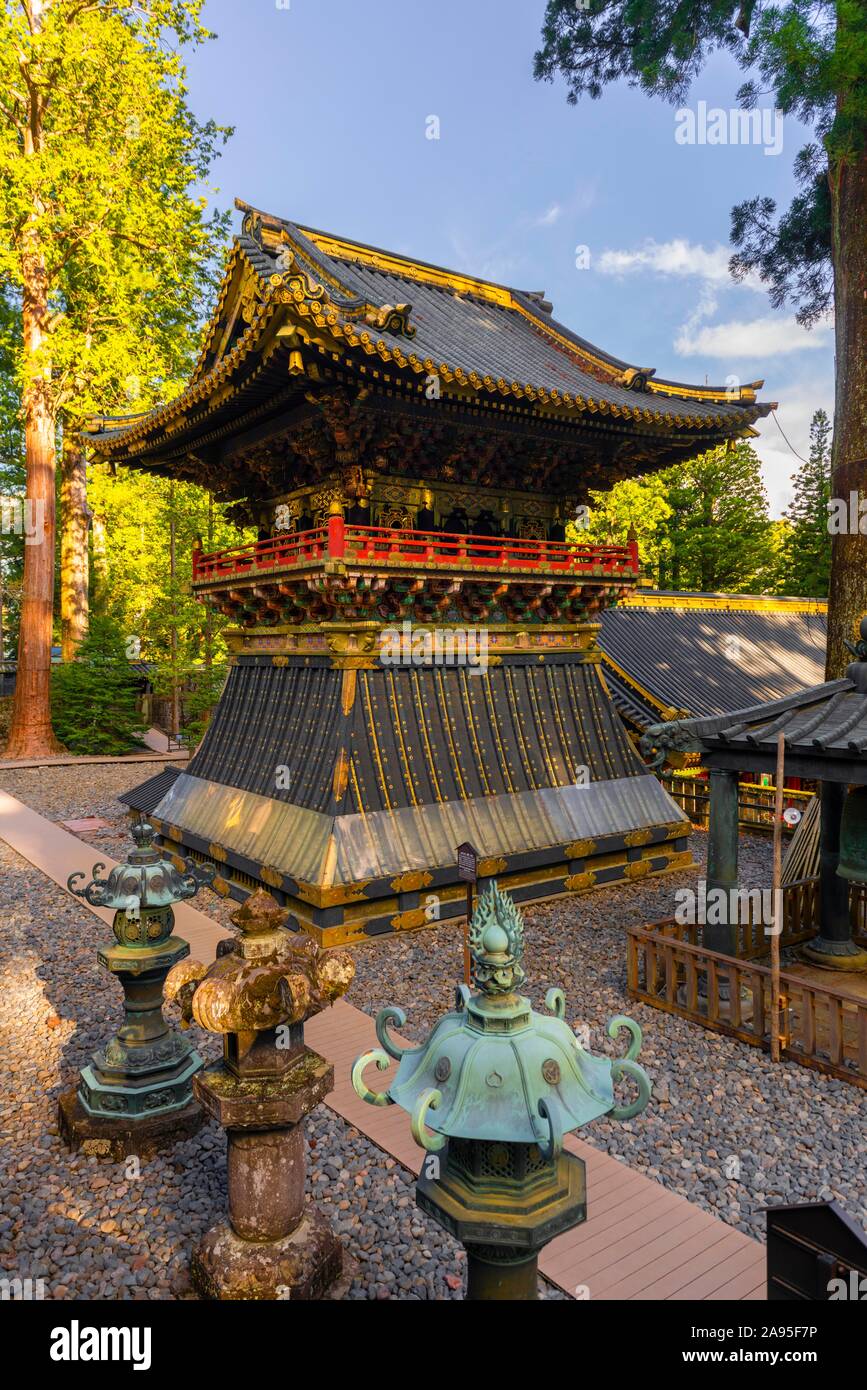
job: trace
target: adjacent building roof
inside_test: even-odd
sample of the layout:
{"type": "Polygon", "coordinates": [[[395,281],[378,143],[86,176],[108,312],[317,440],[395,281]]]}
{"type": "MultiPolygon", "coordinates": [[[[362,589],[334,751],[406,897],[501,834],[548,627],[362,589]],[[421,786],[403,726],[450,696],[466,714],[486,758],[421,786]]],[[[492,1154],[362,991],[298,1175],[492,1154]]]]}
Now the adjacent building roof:
{"type": "Polygon", "coordinates": [[[169,791],[180,774],[181,768],[167,767],[135,788],[133,792],[119,796],[118,800],[132,809],[147,815],[151,814],[162,799],[169,791]]]}
{"type": "Polygon", "coordinates": [[[606,681],[622,717],[639,733],[659,721],[689,716],[711,716],[787,696],[821,681],[824,674],[827,625],[826,601],[743,595],[670,593],[640,590],[603,614],[600,640],[606,681]]]}
{"type": "Polygon", "coordinates": [[[248,411],[251,422],[262,417],[269,399],[294,382],[302,399],[304,378],[316,380],[321,365],[339,363],[370,384],[402,385],[427,409],[457,401],[573,425],[598,422],[665,440],[674,457],[689,456],[723,440],[751,434],[750,426],[774,407],[755,398],[761,381],[735,388],[694,386],[656,378],[654,369],[634,366],[591,344],[554,319],[544,294],[507,287],[296,224],[238,203],[246,211],[192,380],[179,398],[143,416],[95,419],[87,436],[99,454],[124,461],[181,454],[195,440],[212,444],[228,420],[248,411]],[[439,396],[432,398],[426,388],[432,374],[437,376],[439,396]]]}
{"type": "Polygon", "coordinates": [[[736,769],[770,770],[775,766],[779,735],[784,737],[787,774],[828,780],[867,783],[867,618],[861,625],[861,640],[853,649],[858,659],[849,665],[844,678],[797,690],[781,698],[705,718],[667,721],[651,725],[641,738],[641,751],[659,766],[671,753],[697,752],[709,766],[736,769]]]}

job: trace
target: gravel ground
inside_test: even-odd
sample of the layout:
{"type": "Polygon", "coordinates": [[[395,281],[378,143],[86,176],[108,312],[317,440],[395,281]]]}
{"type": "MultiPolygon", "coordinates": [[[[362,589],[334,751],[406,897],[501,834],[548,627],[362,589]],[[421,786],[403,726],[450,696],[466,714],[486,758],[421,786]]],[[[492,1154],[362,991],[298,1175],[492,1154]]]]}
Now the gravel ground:
{"type": "MultiPolygon", "coordinates": [[[[33,769],[0,769],[0,789],[21,800],[41,815],[54,821],[96,816],[110,822],[112,833],[125,832],[129,810],[117,800],[118,795],[133,788],[171,766],[182,770],[187,763],[153,762],[126,764],[115,763],[41,767],[33,769]]],[[[95,833],[105,836],[107,831],[95,833]]]]}
{"type": "MultiPolygon", "coordinates": [[[[96,962],[96,946],[106,939],[106,926],[0,841],[0,1196],[0,1269],[6,1277],[43,1279],[46,1299],[194,1298],[188,1275],[189,1255],[198,1238],[226,1211],[225,1135],[210,1121],[196,1136],[140,1167],[71,1154],[58,1139],[55,1115],[56,1096],[73,1084],[92,1050],[111,1035],[120,1021],[120,988],[96,962]]],[[[355,1276],[346,1297],[353,1299],[458,1300],[464,1295],[464,1250],[415,1207],[413,1175],[323,1105],[308,1118],[308,1191],[351,1255],[355,1276]]],[[[129,786],[129,769],[95,769],[96,795],[87,795],[79,768],[5,775],[1,785],[55,820],[96,813],[118,828],[85,837],[121,857],[124,813],[114,800],[118,787],[129,786]]],[[[208,1061],[220,1054],[220,1040],[193,1028],[195,1044],[208,1061]]],[[[548,1300],[566,1296],[540,1279],[540,1296],[548,1300]]],[[[222,916],[227,905],[208,893],[211,909],[222,916]]],[[[81,867],[90,866],[91,855],[84,848],[81,867]]]]}
{"type": "MultiPolygon", "coordinates": [[[[213,1125],[128,1179],[118,1164],[69,1156],[57,1140],[52,1104],[94,1048],[117,1027],[119,989],[96,964],[95,949],[106,929],[0,842],[0,899],[5,947],[0,985],[0,1122],[3,1126],[0,1266],[23,1276],[46,1277],[48,1297],[191,1297],[186,1272],[190,1246],[225,1208],[224,1138],[213,1125]]],[[[551,984],[565,989],[569,1022],[589,1025],[594,1052],[617,1052],[604,1029],[610,1016],[624,1011],[639,1020],[645,1035],[641,1058],[654,1083],[655,1095],[644,1114],[625,1124],[597,1120],[581,1136],[747,1233],[763,1237],[765,1203],[835,1198],[853,1219],[867,1225],[867,1099],[862,1091],[786,1061],[775,1067],[763,1053],[627,999],[625,991],[624,927],[671,914],[676,888],[695,883],[692,872],[569,899],[525,912],[527,991],[538,1009],[551,984]]],[[[413,1205],[413,1179],[402,1167],[322,1106],[310,1117],[311,1193],[359,1264],[349,1298],[461,1298],[463,1252],[413,1205]]],[[[461,929],[446,926],[358,947],[350,1001],[372,1014],[388,1003],[405,1008],[407,1037],[421,1039],[451,1001],[462,966],[461,929]]],[[[85,838],[88,845],[123,856],[125,811],[114,798],[139,778],[135,768],[94,766],[0,773],[1,786],[53,820],[98,814],[110,827],[85,838]]],[[[740,844],[743,886],[768,885],[771,842],[746,835],[740,844]]],[[[203,892],[196,906],[224,922],[232,905],[203,892]]],[[[217,1040],[198,1034],[199,1051],[214,1056],[217,1040]]],[[[707,837],[695,834],[692,852],[703,862],[707,837]]]]}

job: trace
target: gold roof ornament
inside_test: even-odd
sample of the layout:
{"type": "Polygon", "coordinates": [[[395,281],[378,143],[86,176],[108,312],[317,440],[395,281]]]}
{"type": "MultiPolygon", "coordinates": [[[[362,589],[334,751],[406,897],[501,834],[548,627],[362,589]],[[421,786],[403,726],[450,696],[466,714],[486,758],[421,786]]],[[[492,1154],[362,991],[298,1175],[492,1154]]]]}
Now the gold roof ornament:
{"type": "Polygon", "coordinates": [[[380,307],[368,310],[365,316],[365,321],[371,326],[389,334],[413,338],[416,333],[415,327],[410,324],[409,319],[412,309],[412,305],[408,303],[401,303],[396,305],[386,304],[380,307]]]}
{"type": "Polygon", "coordinates": [[[650,390],[648,382],[656,373],[656,368],[640,368],[628,367],[616,379],[618,385],[630,390],[641,392],[650,390]]]}

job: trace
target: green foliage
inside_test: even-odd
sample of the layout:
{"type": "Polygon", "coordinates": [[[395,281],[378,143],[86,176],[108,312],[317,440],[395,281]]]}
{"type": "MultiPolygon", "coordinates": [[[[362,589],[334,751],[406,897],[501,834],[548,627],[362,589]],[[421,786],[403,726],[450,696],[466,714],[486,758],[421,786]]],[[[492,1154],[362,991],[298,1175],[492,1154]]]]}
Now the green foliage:
{"type": "MultiPolygon", "coordinates": [[[[51,480],[39,459],[50,458],[58,436],[69,438],[91,414],[136,412],[177,393],[188,373],[198,337],[200,305],[210,297],[228,224],[227,214],[207,216],[204,184],[225,133],[212,123],[199,124],[187,105],[183,47],[210,37],[200,22],[200,0],[0,0],[0,291],[21,312],[14,378],[28,423],[28,492],[43,499],[51,480]]],[[[24,580],[30,629],[19,634],[19,660],[36,671],[27,708],[19,703],[9,744],[24,751],[47,739],[48,688],[41,676],[51,635],[45,612],[51,600],[51,569],[25,550],[24,580]]],[[[70,575],[81,575],[70,556],[70,575]]]]}
{"type": "Polygon", "coordinates": [[[225,683],[228,668],[225,664],[211,665],[198,664],[188,668],[185,674],[185,683],[187,690],[184,699],[184,729],[194,744],[198,743],[204,735],[225,683]]]}
{"type": "Polygon", "coordinates": [[[182,45],[209,37],[199,22],[201,0],[97,0],[87,5],[78,0],[0,0],[0,222],[5,234],[0,245],[0,285],[21,293],[33,278],[35,256],[45,269],[38,276],[49,301],[39,348],[19,364],[21,378],[49,380],[52,409],[79,421],[93,411],[139,409],[179,389],[197,336],[199,307],[212,283],[227,224],[223,215],[205,216],[205,199],[195,189],[206,178],[224,133],[211,123],[199,124],[187,106],[182,45]]]}
{"type": "Polygon", "coordinates": [[[831,208],[827,177],[867,146],[867,3],[863,0],[592,0],[578,6],[574,0],[547,0],[541,47],[535,57],[535,77],[550,80],[558,73],[566,79],[570,103],[585,94],[598,99],[607,83],[622,79],[648,93],[673,102],[684,103],[692,83],[715,51],[727,51],[750,76],[738,93],[743,108],[753,108],[761,97],[813,129],[816,138],[795,161],[801,191],[775,226],[776,203],[770,198],[754,198],[734,208],[732,233],[737,252],[731,266],[737,277],[756,270],[770,285],[772,301],[778,305],[788,298],[797,304],[800,321],[812,324],[830,305],[831,208]]]}
{"type": "Polygon", "coordinates": [[[668,525],[670,587],[695,588],[703,592],[762,592],[773,585],[773,538],[758,456],[749,444],[739,442],[734,449],[717,448],[666,475],[673,514],[668,525]]]}
{"type": "Polygon", "coordinates": [[[589,528],[579,534],[603,542],[623,543],[631,526],[637,533],[642,566],[650,571],[658,587],[686,591],[763,593],[776,587],[776,539],[761,478],[760,462],[751,445],[742,442],[733,449],[717,448],[688,463],[676,465],[655,475],[621,482],[608,493],[591,493],[592,507],[589,528]]]}
{"type": "Polygon", "coordinates": [[[115,617],[109,612],[93,612],[91,616],[89,630],[78,650],[77,659],[54,668],[52,686],[52,718],[56,734],[71,753],[83,755],[93,754],[122,755],[141,745],[139,736],[143,731],[136,705],[136,679],[130,670],[125,640],[115,617]]]}
{"type": "Polygon", "coordinates": [[[223,688],[228,668],[225,662],[210,664],[189,661],[181,658],[175,666],[169,661],[161,662],[152,673],[152,681],[155,695],[170,699],[176,684],[179,692],[179,718],[180,732],[186,736],[193,749],[203,738],[223,688]]]}
{"type": "Polygon", "coordinates": [[[608,492],[590,493],[591,507],[586,527],[567,527],[567,538],[575,542],[582,540],[605,544],[624,544],[632,528],[638,537],[642,569],[657,578],[665,566],[667,527],[673,512],[667,496],[667,486],[662,473],[621,481],[608,492]]]}
{"type": "Polygon", "coordinates": [[[204,661],[224,662],[226,651],[221,635],[227,621],[198,602],[191,594],[192,550],[198,536],[206,551],[221,549],[255,539],[254,531],[242,531],[225,519],[224,508],[211,502],[207,493],[199,487],[124,468],[113,474],[107,465],[95,465],[89,471],[89,504],[96,520],[94,535],[105,534],[105,552],[92,555],[91,569],[113,599],[125,637],[141,660],[171,664],[173,653],[178,670],[204,661]],[[171,556],[174,532],[174,575],[171,556]]]}
{"type": "Polygon", "coordinates": [[[833,279],[831,264],[831,209],[827,170],[815,145],[808,145],[795,160],[795,171],[801,189],[775,227],[776,202],[768,197],[757,196],[739,204],[732,210],[731,237],[737,250],[730,260],[730,270],[734,280],[741,283],[750,273],[757,273],[768,287],[769,300],[775,309],[790,301],[797,305],[796,320],[809,328],[832,307],[833,279]]]}
{"type": "Polygon", "coordinates": [[[92,556],[91,570],[112,596],[129,653],[156,666],[151,676],[156,694],[168,699],[177,687],[182,729],[196,741],[201,737],[224,681],[227,653],[222,634],[229,620],[198,602],[191,592],[192,552],[198,538],[206,551],[222,549],[255,539],[255,530],[242,530],[226,519],[225,510],[199,487],[124,468],[114,474],[107,465],[97,465],[90,468],[89,503],[96,519],[96,533],[105,536],[105,551],[92,556]]]}
{"type": "Polygon", "coordinates": [[[809,456],[793,479],[793,499],[787,512],[788,526],[780,557],[780,592],[794,596],[823,598],[828,596],[831,565],[831,538],[828,523],[831,488],[831,424],[825,411],[820,409],[814,413],[811,425],[811,444],[809,456]]]}

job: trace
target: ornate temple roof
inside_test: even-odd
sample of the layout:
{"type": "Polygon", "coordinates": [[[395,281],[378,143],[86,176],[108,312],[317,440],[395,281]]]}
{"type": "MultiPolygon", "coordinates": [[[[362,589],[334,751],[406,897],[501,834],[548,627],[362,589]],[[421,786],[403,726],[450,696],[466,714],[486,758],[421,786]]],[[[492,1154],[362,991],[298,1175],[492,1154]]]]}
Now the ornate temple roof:
{"type": "Polygon", "coordinates": [[[828,604],[823,600],[743,595],[638,591],[604,612],[600,637],[606,681],[618,710],[630,726],[640,731],[662,720],[682,716],[707,717],[785,697],[821,681],[824,675],[828,604]]]}
{"type": "Polygon", "coordinates": [[[750,426],[774,407],[755,398],[760,381],[734,389],[694,386],[656,378],[653,368],[635,367],[597,348],[555,320],[542,293],[511,288],[304,227],[238,203],[245,215],[190,384],[175,400],[144,415],[95,419],[85,435],[99,456],[163,467],[266,417],[305,399],[305,390],[337,373],[363,390],[405,395],[426,409],[461,405],[567,428],[593,430],[654,443],[651,467],[692,455],[722,441],[751,434],[750,426]],[[439,395],[430,399],[430,378],[436,377],[439,395]]]}

